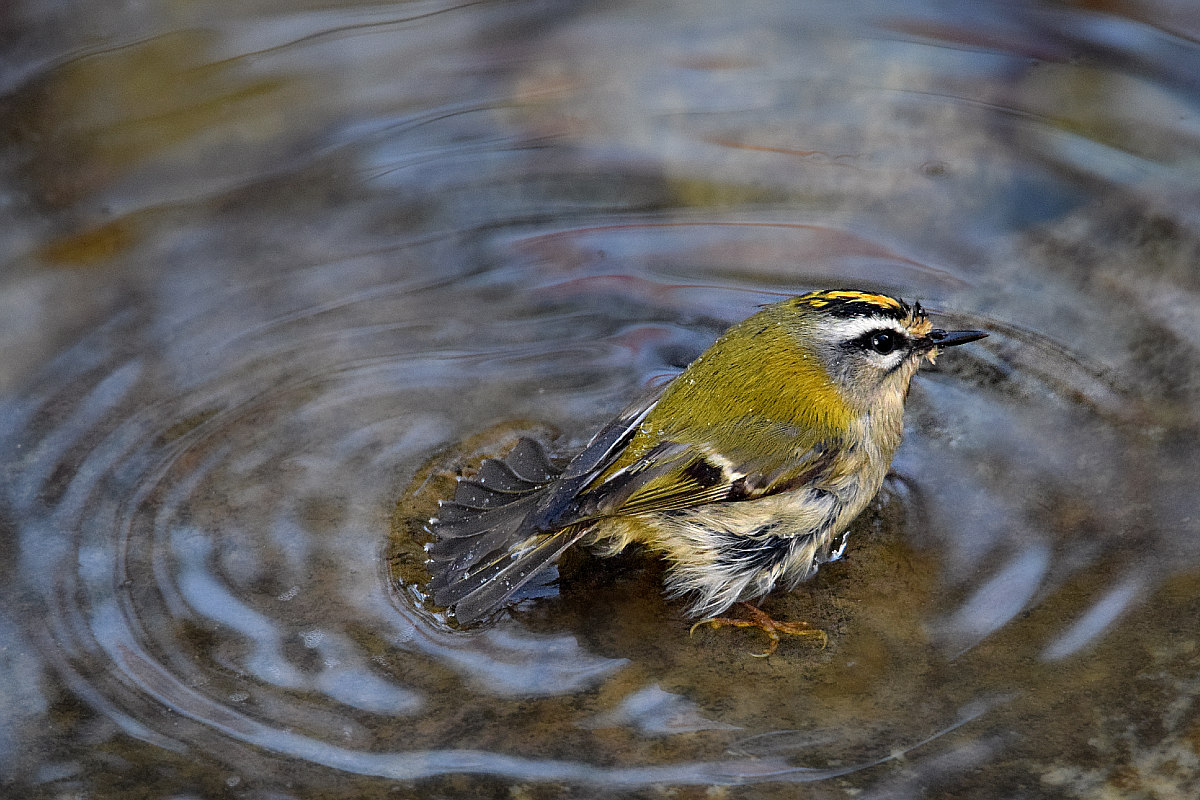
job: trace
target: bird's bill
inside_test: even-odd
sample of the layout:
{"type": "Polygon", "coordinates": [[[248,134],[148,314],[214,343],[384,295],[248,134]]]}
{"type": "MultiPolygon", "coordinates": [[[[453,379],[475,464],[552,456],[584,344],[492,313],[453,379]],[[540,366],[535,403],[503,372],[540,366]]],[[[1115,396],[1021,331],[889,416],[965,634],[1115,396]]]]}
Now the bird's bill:
{"type": "Polygon", "coordinates": [[[986,332],[974,330],[947,331],[940,329],[934,329],[927,334],[922,343],[926,349],[956,346],[979,340],[988,336],[986,332]]]}

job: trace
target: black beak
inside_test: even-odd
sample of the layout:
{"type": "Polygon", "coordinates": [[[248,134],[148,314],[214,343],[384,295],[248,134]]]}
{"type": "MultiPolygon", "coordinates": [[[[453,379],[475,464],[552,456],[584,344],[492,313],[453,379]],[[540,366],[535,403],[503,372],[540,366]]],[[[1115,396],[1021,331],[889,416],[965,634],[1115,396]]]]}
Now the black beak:
{"type": "Polygon", "coordinates": [[[934,329],[921,341],[925,349],[951,347],[979,340],[988,336],[986,332],[975,330],[949,331],[934,329]]]}

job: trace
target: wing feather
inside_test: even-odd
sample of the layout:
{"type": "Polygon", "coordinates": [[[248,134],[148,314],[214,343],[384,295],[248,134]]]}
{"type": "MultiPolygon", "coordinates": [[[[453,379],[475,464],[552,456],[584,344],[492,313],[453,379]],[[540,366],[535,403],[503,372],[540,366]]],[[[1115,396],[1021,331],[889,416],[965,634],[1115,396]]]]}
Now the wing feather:
{"type": "Polygon", "coordinates": [[[426,547],[433,576],[428,586],[435,603],[452,609],[460,624],[470,623],[498,609],[520,592],[545,584],[556,577],[555,564],[562,553],[589,530],[588,518],[581,514],[579,500],[584,487],[617,458],[661,395],[662,387],[658,387],[628,407],[594,437],[587,447],[560,472],[538,442],[523,437],[504,459],[488,459],[473,480],[460,480],[453,501],[443,503],[438,516],[429,523],[435,541],[426,547]]]}
{"type": "Polygon", "coordinates": [[[712,442],[685,443],[664,441],[634,462],[589,488],[580,507],[593,517],[620,514],[637,514],[673,511],[716,502],[753,500],[816,481],[829,474],[834,465],[832,454],[837,451],[811,434],[805,435],[792,426],[776,425],[768,421],[748,417],[738,421],[734,436],[722,438],[723,448],[712,442]],[[780,452],[791,453],[780,461],[780,452]]]}

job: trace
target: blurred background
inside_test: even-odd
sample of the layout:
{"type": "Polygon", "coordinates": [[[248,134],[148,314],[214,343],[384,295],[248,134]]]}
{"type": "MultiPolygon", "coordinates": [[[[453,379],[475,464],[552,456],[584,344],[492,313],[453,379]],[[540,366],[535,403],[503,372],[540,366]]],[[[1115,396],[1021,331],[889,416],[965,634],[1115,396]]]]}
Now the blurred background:
{"type": "Polygon", "coordinates": [[[1200,790],[1200,463],[1200,10],[1193,2],[554,2],[321,2],[317,0],[16,0],[0,6],[0,789],[28,798],[729,797],[807,797],[1194,798],[1200,790]],[[922,302],[944,326],[989,329],[989,340],[950,352],[914,382],[904,443],[884,492],[853,527],[846,557],[764,608],[825,629],[828,648],[787,640],[769,660],[751,631],[696,631],[661,593],[661,566],[647,559],[586,560],[554,595],[520,605],[490,626],[461,632],[421,602],[421,524],[454,471],[528,432],[566,456],[648,382],[679,370],[730,324],[784,295],[833,286],[876,289],[922,302]]]}

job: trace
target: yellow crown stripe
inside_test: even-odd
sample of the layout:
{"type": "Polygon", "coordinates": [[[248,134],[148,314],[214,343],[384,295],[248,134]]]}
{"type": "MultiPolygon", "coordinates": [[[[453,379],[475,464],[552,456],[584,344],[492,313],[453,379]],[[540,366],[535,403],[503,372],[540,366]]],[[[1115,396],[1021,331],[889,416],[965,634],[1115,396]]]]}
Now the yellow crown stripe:
{"type": "Polygon", "coordinates": [[[826,290],[811,293],[803,296],[798,300],[811,307],[816,308],[823,308],[834,302],[850,302],[870,304],[882,309],[901,310],[903,306],[894,298],[889,296],[848,290],[826,290]]]}

